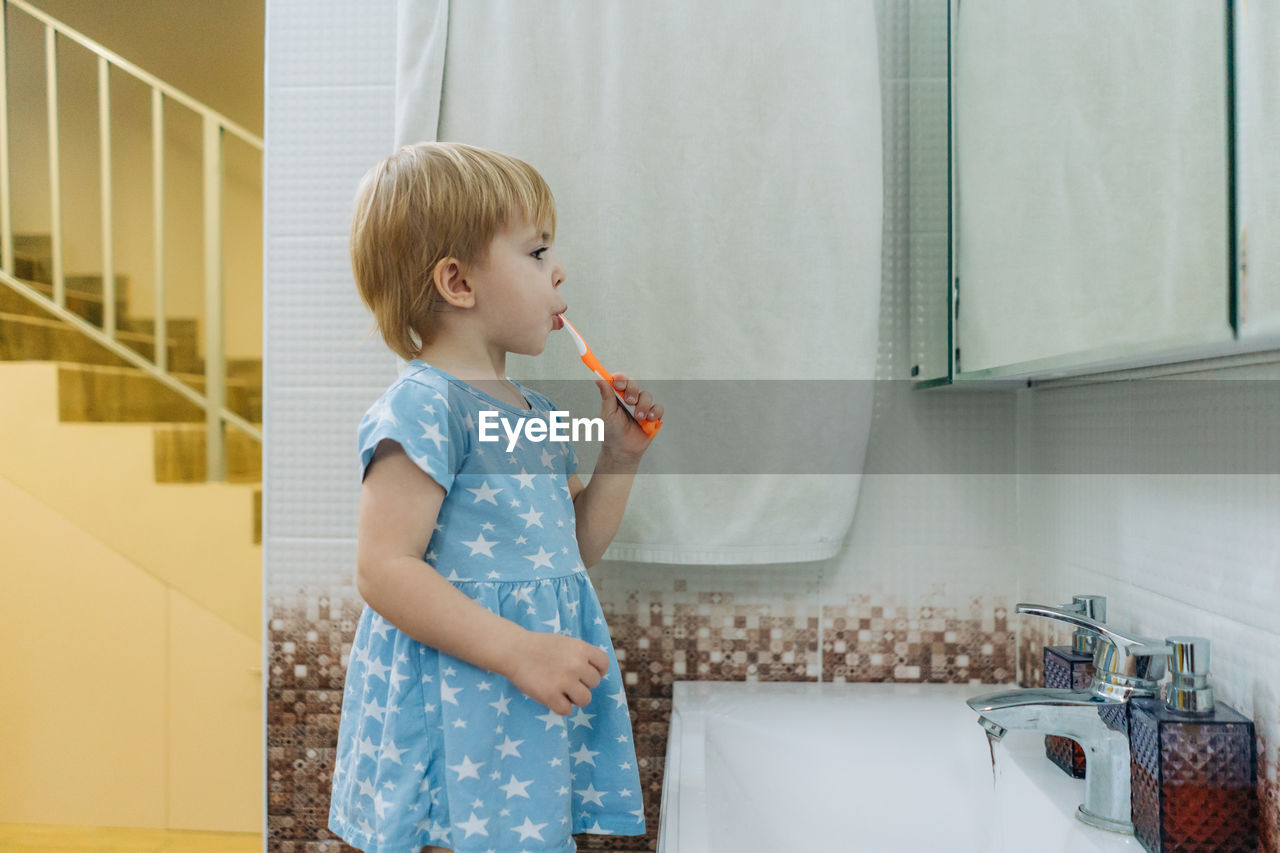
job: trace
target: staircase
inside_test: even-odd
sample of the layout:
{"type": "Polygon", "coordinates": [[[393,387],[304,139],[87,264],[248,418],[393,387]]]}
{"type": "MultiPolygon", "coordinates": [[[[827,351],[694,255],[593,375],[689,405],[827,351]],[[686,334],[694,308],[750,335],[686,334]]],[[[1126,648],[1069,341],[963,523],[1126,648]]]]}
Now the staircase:
{"type": "MultiPolygon", "coordinates": [[[[0,474],[257,643],[261,641],[261,446],[232,426],[227,428],[227,482],[205,482],[205,411],[14,291],[0,283],[0,439],[7,451],[0,453],[0,474]]],[[[128,277],[116,276],[118,341],[150,359],[158,345],[166,346],[171,373],[194,389],[203,392],[204,372],[195,319],[169,318],[166,341],[156,342],[153,320],[130,317],[128,277]]],[[[227,407],[257,426],[262,422],[262,365],[258,359],[227,362],[227,407]]],[[[39,291],[52,293],[50,240],[45,235],[15,235],[15,275],[39,291]]],[[[102,276],[67,275],[66,306],[98,327],[103,319],[102,276]]]]}

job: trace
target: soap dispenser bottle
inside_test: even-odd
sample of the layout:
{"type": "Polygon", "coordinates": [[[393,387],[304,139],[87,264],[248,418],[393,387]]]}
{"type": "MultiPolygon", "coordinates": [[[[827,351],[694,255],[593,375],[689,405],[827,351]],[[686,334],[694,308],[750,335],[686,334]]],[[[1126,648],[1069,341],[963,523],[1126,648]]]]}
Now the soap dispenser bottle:
{"type": "Polygon", "coordinates": [[[1222,702],[1216,702],[1208,680],[1209,640],[1199,637],[1176,636],[1165,639],[1171,649],[1169,669],[1171,676],[1163,698],[1135,698],[1130,701],[1129,725],[1132,819],[1137,840],[1151,853],[1194,850],[1203,853],[1254,853],[1258,848],[1259,809],[1256,788],[1257,761],[1254,725],[1249,719],[1222,702]]]}
{"type": "MultiPolygon", "coordinates": [[[[1090,631],[1077,628],[1073,634],[1071,646],[1046,646],[1043,651],[1044,665],[1044,687],[1064,689],[1084,689],[1090,686],[1094,672],[1093,659],[1097,635],[1090,631]]],[[[1046,757],[1070,776],[1083,779],[1085,775],[1085,753],[1077,742],[1063,736],[1049,735],[1045,737],[1046,757]]],[[[1062,605],[1062,609],[1078,613],[1098,622],[1106,622],[1106,597],[1094,595],[1075,595],[1071,604],[1062,605]]]]}

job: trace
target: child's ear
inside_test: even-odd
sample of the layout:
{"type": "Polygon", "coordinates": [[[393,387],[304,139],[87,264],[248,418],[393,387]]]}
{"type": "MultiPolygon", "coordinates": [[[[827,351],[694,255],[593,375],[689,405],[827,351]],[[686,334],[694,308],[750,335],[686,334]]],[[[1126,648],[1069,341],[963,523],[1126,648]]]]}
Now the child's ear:
{"type": "Polygon", "coordinates": [[[461,308],[472,308],[475,303],[475,294],[464,278],[464,268],[456,258],[446,257],[437,263],[432,273],[432,283],[441,296],[448,304],[461,308]]]}

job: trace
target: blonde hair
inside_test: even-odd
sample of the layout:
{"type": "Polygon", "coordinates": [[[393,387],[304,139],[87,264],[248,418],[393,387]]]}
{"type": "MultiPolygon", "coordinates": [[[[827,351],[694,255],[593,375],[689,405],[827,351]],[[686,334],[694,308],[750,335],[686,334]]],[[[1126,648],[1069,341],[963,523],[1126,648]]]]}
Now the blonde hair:
{"type": "Polygon", "coordinates": [[[483,263],[495,234],[522,219],[555,234],[555,202],[547,183],[533,167],[514,157],[461,143],[431,142],[404,146],[372,167],[361,180],[356,195],[350,238],[350,255],[355,281],[362,299],[374,315],[376,326],[389,348],[407,361],[416,357],[431,338],[435,314],[443,301],[433,282],[433,274],[440,261],[452,257],[466,264],[483,263]]]}

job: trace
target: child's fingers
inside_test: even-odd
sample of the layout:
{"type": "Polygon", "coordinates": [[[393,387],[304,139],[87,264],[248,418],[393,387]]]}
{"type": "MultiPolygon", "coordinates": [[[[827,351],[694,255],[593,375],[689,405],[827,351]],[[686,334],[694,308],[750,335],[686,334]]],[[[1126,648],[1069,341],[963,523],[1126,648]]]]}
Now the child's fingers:
{"type": "Polygon", "coordinates": [[[580,676],[580,680],[587,688],[592,689],[599,685],[602,679],[601,673],[593,667],[588,667],[584,674],[580,676]]]}
{"type": "Polygon", "coordinates": [[[590,646],[588,654],[588,662],[599,672],[601,676],[607,675],[610,663],[608,655],[598,647],[594,646],[590,646]]]}
{"type": "Polygon", "coordinates": [[[591,699],[591,695],[590,690],[580,682],[570,687],[566,694],[573,705],[584,707],[590,703],[591,699]]]}
{"type": "Polygon", "coordinates": [[[621,394],[628,404],[635,405],[637,401],[640,391],[638,383],[633,379],[628,378],[625,374],[615,373],[613,376],[613,387],[621,394]]]}

